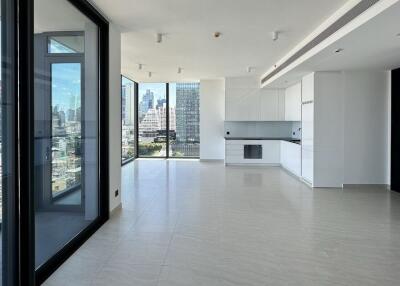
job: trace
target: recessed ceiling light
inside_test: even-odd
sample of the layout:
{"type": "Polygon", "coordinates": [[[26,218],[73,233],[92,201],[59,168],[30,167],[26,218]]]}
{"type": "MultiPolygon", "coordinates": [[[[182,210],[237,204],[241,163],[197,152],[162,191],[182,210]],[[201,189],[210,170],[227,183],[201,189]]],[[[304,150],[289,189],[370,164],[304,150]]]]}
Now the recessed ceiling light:
{"type": "Polygon", "coordinates": [[[152,72],[150,70],[148,73],[148,77],[151,78],[152,76],[152,72]]]}
{"type": "Polygon", "coordinates": [[[138,69],[141,70],[142,70],[143,66],[143,64],[139,63],[138,65],[138,69]]]}
{"type": "Polygon", "coordinates": [[[180,67],[178,67],[178,74],[181,74],[183,69],[180,67]]]}
{"type": "Polygon", "coordinates": [[[215,38],[219,38],[221,36],[221,32],[215,32],[214,35],[215,38]]]}
{"type": "Polygon", "coordinates": [[[254,68],[250,66],[248,67],[247,68],[247,72],[250,73],[254,70],[254,68]]]}
{"type": "Polygon", "coordinates": [[[340,53],[345,49],[341,48],[339,48],[335,50],[335,53],[340,53]]]}

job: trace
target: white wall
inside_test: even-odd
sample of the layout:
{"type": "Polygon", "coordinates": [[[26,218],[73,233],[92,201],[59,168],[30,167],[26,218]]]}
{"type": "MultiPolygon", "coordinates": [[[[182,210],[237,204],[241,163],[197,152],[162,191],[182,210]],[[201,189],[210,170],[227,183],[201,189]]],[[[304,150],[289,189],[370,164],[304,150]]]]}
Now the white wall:
{"type": "Polygon", "coordinates": [[[314,155],[314,163],[313,186],[318,187],[341,187],[343,183],[343,112],[343,84],[341,72],[315,72],[314,85],[315,90],[314,99],[314,144],[313,149],[314,155]]]}
{"type": "Polygon", "coordinates": [[[390,72],[344,72],[344,78],[346,93],[344,105],[345,109],[344,132],[344,184],[389,184],[389,175],[390,123],[390,91],[388,82],[390,82],[390,72]]]}
{"type": "Polygon", "coordinates": [[[120,92],[121,84],[120,80],[121,68],[121,34],[117,27],[110,23],[109,30],[109,173],[110,179],[109,183],[110,193],[109,201],[110,212],[121,204],[121,123],[121,99],[120,92]],[[119,194],[116,198],[114,194],[117,189],[119,190],[119,194]]]}
{"type": "Polygon", "coordinates": [[[200,159],[205,160],[223,160],[225,155],[224,129],[225,107],[225,79],[214,79],[212,80],[201,80],[200,85],[200,159]]]}

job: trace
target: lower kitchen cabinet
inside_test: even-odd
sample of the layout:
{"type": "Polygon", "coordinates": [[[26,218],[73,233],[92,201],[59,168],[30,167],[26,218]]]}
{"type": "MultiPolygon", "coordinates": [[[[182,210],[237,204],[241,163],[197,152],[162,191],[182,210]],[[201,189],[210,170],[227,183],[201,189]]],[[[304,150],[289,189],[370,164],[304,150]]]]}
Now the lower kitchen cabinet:
{"type": "Polygon", "coordinates": [[[280,163],[280,140],[226,140],[225,153],[225,164],[256,164],[279,165],[280,163]]]}
{"type": "Polygon", "coordinates": [[[301,164],[302,166],[301,159],[302,161],[301,154],[301,145],[298,144],[285,141],[281,141],[280,155],[281,159],[281,166],[289,171],[295,175],[300,177],[301,175],[301,164]]]}

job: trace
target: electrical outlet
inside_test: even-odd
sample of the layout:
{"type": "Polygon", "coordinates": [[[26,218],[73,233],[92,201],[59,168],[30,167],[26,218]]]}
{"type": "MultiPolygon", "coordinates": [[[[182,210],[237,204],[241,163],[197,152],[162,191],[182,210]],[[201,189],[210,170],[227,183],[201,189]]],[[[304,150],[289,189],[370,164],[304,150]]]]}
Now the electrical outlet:
{"type": "Polygon", "coordinates": [[[228,131],[225,133],[228,135],[230,135],[230,132],[228,131]]]}
{"type": "Polygon", "coordinates": [[[119,194],[118,188],[116,191],[115,189],[115,196],[116,198],[119,194]]]}

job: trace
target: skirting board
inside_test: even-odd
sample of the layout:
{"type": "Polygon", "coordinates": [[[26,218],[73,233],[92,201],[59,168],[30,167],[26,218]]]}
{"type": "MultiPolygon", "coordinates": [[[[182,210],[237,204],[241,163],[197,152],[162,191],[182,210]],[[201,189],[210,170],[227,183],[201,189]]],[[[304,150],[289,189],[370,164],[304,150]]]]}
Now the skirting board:
{"type": "Polygon", "coordinates": [[[114,208],[114,209],[110,211],[109,216],[111,217],[116,214],[116,213],[122,209],[122,203],[123,202],[119,203],[119,205],[114,208]]]}
{"type": "Polygon", "coordinates": [[[388,184],[343,184],[343,188],[356,188],[373,189],[378,188],[388,190],[390,190],[390,185],[388,184]]]}
{"type": "Polygon", "coordinates": [[[263,164],[259,163],[261,164],[255,163],[225,163],[226,166],[248,166],[252,167],[256,166],[263,167],[279,167],[282,165],[278,164],[263,164]]]}

